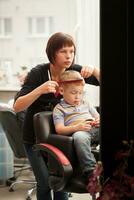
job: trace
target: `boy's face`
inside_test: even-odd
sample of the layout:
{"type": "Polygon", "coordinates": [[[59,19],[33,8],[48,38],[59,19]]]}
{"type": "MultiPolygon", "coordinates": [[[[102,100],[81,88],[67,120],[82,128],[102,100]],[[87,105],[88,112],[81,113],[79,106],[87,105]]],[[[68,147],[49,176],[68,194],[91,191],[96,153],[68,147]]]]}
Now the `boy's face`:
{"type": "Polygon", "coordinates": [[[83,85],[79,85],[69,84],[70,85],[65,85],[62,89],[62,94],[64,99],[68,104],[73,105],[80,105],[81,100],[83,95],[84,86],[83,85]]]}

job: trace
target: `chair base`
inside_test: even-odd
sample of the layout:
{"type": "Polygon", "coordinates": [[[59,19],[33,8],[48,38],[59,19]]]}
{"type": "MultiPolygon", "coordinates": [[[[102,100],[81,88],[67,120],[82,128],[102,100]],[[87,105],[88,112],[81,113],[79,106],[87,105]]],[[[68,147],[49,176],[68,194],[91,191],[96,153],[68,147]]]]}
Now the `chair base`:
{"type": "Polygon", "coordinates": [[[36,189],[36,185],[34,186],[30,189],[28,190],[26,200],[31,200],[32,199],[32,195],[33,193],[36,189]]]}
{"type": "Polygon", "coordinates": [[[26,200],[31,200],[32,199],[32,195],[33,193],[36,189],[36,181],[31,181],[33,180],[29,181],[31,180],[18,180],[14,182],[10,185],[9,190],[9,192],[11,192],[15,191],[15,186],[19,184],[25,184],[34,185],[29,189],[28,189],[27,193],[26,200]]]}

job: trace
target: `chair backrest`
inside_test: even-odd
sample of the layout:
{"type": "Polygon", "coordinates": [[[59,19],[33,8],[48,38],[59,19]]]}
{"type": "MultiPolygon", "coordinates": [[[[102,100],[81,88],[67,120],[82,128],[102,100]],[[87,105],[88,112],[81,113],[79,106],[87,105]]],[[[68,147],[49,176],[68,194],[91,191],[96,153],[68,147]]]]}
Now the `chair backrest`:
{"type": "Polygon", "coordinates": [[[44,112],[40,112],[35,114],[33,119],[34,121],[34,129],[36,137],[36,143],[45,142],[47,141],[49,136],[51,135],[49,134],[53,134],[57,133],[55,131],[54,123],[53,125],[52,111],[42,111],[44,112]]]}
{"type": "Polygon", "coordinates": [[[8,109],[4,108],[6,109],[0,110],[0,122],[5,133],[9,143],[13,151],[15,156],[18,158],[25,158],[26,156],[26,155],[23,144],[22,139],[22,132],[17,120],[16,113],[12,110],[8,109]]]}

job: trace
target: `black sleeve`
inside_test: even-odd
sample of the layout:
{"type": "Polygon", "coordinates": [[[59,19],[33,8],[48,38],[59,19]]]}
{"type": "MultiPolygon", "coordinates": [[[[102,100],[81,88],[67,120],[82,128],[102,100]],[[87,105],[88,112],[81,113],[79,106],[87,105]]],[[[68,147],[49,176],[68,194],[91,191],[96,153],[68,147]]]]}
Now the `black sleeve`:
{"type": "Polygon", "coordinates": [[[95,86],[99,86],[100,84],[98,80],[97,80],[95,76],[91,75],[93,76],[91,76],[87,78],[85,78],[85,82],[88,84],[95,85],[95,86]]]}
{"type": "MultiPolygon", "coordinates": [[[[96,78],[96,77],[92,75],[93,76],[91,76],[87,78],[85,78],[85,82],[88,84],[95,85],[95,86],[99,86],[101,84],[99,82],[96,78]]],[[[79,72],[81,71],[82,67],[81,65],[75,64],[71,66],[68,70],[75,70],[79,72]]]]}
{"type": "Polygon", "coordinates": [[[41,78],[40,71],[37,67],[33,68],[32,68],[30,72],[28,74],[22,87],[18,93],[16,94],[15,99],[15,100],[19,97],[27,94],[33,90],[40,85],[41,85],[41,83],[40,76],[41,78]]]}

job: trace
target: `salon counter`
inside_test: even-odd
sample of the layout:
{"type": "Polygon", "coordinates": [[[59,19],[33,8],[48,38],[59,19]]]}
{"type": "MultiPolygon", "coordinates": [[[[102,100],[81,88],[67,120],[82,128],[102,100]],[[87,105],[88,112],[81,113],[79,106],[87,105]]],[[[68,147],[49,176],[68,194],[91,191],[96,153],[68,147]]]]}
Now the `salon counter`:
{"type": "Polygon", "coordinates": [[[9,102],[9,100],[13,99],[16,94],[20,89],[20,87],[19,86],[15,87],[17,86],[7,86],[3,87],[5,86],[0,86],[0,102],[7,103],[9,102]]]}

